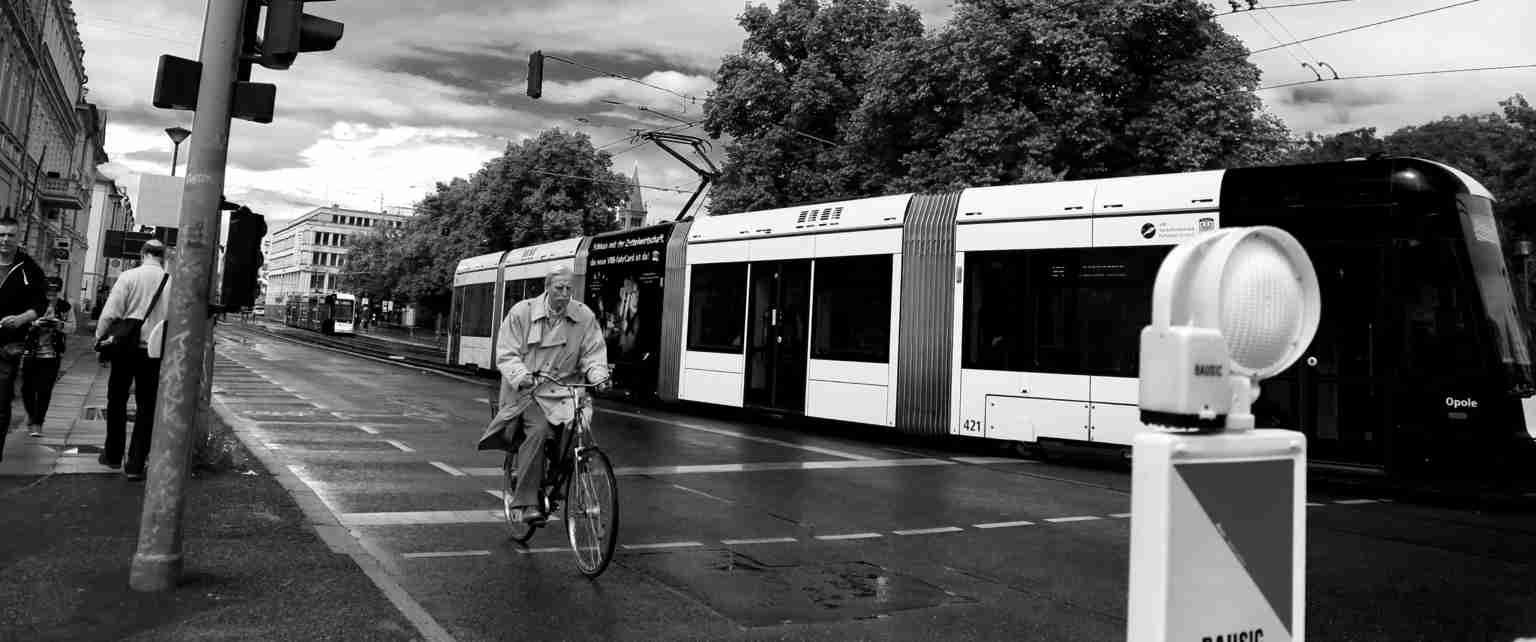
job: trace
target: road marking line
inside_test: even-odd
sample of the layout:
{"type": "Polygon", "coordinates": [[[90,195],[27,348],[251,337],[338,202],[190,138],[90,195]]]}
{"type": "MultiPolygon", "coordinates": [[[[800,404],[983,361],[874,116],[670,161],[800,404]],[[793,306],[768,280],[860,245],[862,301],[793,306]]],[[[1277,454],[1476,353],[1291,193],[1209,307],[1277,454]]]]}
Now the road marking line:
{"type": "MultiPolygon", "coordinates": [[[[679,474],[770,471],[783,470],[828,470],[862,468],[878,468],[912,466],[932,466],[957,465],[953,461],[941,459],[918,458],[914,459],[899,459],[844,461],[769,462],[761,463],[668,466],[646,467],[619,467],[614,470],[615,475],[625,476],[679,474]]],[[[472,476],[501,476],[501,467],[472,467],[463,469],[472,476]]]]}
{"type": "Polygon", "coordinates": [[[736,503],[732,500],[716,496],[703,491],[690,488],[677,484],[670,484],[675,488],[711,499],[728,504],[733,504],[736,503]]]}
{"type": "Polygon", "coordinates": [[[282,445],[270,442],[263,442],[263,446],[271,450],[282,450],[282,445]]]}
{"type": "Polygon", "coordinates": [[[1348,499],[1344,500],[1335,500],[1334,503],[1337,504],[1349,505],[1356,504],[1362,504],[1377,503],[1377,500],[1373,499],[1348,499]]]}
{"type": "Polygon", "coordinates": [[[1116,513],[1107,515],[1110,518],[1114,518],[1118,519],[1123,518],[1130,518],[1132,515],[1132,513],[1116,513]]]}
{"type": "Polygon", "coordinates": [[[977,528],[986,529],[1034,525],[1034,522],[1028,521],[1009,521],[1007,522],[998,522],[992,523],[974,524],[973,526],[977,528]]]}
{"type": "Polygon", "coordinates": [[[467,476],[466,473],[443,462],[434,461],[430,464],[442,470],[443,470],[453,476],[467,476]]]}
{"type": "Polygon", "coordinates": [[[505,500],[506,495],[505,491],[497,489],[485,489],[485,492],[490,494],[495,497],[499,500],[505,500]]]}
{"type": "Polygon", "coordinates": [[[520,549],[516,549],[519,554],[529,554],[548,553],[567,552],[571,549],[567,547],[542,547],[544,548],[520,549]]]}
{"type": "Polygon", "coordinates": [[[900,535],[913,535],[934,534],[956,532],[962,532],[964,529],[957,527],[948,526],[944,527],[940,527],[920,529],[895,530],[894,533],[900,535]]]}
{"type": "Polygon", "coordinates": [[[375,435],[380,434],[378,430],[369,426],[357,426],[360,430],[366,433],[375,435]]]}
{"type": "Polygon", "coordinates": [[[704,432],[764,443],[768,443],[817,453],[841,457],[853,460],[872,460],[872,457],[837,450],[754,436],[735,431],[708,427],[666,419],[654,416],[609,409],[600,409],[601,412],[641,419],[704,432]]]}
{"type": "Polygon", "coordinates": [[[1307,502],[1306,505],[1310,507],[1320,507],[1324,506],[1324,504],[1315,502],[1307,502]]]}
{"type": "Polygon", "coordinates": [[[461,510],[455,511],[374,512],[368,513],[340,513],[336,516],[342,524],[350,526],[380,526],[477,523],[493,523],[505,521],[501,510],[461,510]]]}
{"type": "Polygon", "coordinates": [[[487,556],[491,555],[491,551],[487,550],[468,550],[466,551],[423,552],[421,553],[406,553],[401,556],[408,559],[431,558],[463,557],[468,556],[487,556]]]}
{"type": "Polygon", "coordinates": [[[397,440],[383,440],[388,443],[404,452],[416,452],[414,449],[397,440]]]}
{"type": "Polygon", "coordinates": [[[883,537],[880,533],[851,533],[847,534],[823,535],[814,536],[820,540],[843,540],[866,539],[883,537]]]}
{"type": "Polygon", "coordinates": [[[724,539],[720,541],[723,545],[729,545],[756,544],[777,543],[793,543],[799,541],[793,537],[773,537],[771,538],[724,539]]]}
{"type": "Polygon", "coordinates": [[[1007,463],[1030,464],[1039,463],[1035,461],[1020,458],[1002,457],[952,457],[951,459],[962,463],[973,464],[998,464],[1007,463]]]}
{"type": "Polygon", "coordinates": [[[1102,519],[1097,516],[1073,516],[1071,517],[1048,518],[1044,521],[1055,523],[1075,522],[1097,520],[1102,519]]]}
{"type": "Polygon", "coordinates": [[[677,548],[703,546],[702,542],[692,541],[685,541],[683,542],[666,542],[646,544],[627,544],[621,545],[623,549],[631,550],[677,548]]]}

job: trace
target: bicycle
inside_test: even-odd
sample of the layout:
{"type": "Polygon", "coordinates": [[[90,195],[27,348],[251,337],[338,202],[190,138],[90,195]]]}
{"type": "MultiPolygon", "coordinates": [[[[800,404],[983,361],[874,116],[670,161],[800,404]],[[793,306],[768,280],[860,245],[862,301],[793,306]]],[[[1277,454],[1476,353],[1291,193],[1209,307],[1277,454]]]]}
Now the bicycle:
{"type": "MultiPolygon", "coordinates": [[[[531,376],[568,389],[576,411],[572,420],[558,429],[545,444],[546,473],[537,495],[545,516],[552,516],[564,505],[566,527],[579,570],[590,579],[603,573],[613,556],[619,519],[616,479],[609,458],[597,447],[590,423],[590,413],[582,412],[577,391],[601,386],[608,379],[588,384],[567,384],[541,372],[534,372],[531,376]]],[[[516,451],[508,451],[503,464],[503,490],[504,516],[514,541],[525,544],[548,519],[530,523],[514,518],[512,499],[516,484],[515,463],[516,451]]]]}

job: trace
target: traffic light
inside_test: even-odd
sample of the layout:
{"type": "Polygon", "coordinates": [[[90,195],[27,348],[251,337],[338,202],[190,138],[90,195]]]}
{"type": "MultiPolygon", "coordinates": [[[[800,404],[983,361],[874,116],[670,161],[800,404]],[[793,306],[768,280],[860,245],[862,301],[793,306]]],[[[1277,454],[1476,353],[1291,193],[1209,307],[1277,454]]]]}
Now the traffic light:
{"type": "Polygon", "coordinates": [[[542,94],[542,82],[544,57],[541,50],[531,53],[529,59],[528,68],[527,95],[538,100],[542,94]]]}
{"type": "Polygon", "coordinates": [[[261,45],[261,65],[271,69],[289,69],[299,52],[326,51],[332,50],[342,37],[344,28],[342,23],[303,13],[305,0],[267,0],[267,7],[264,35],[261,45]]]}
{"type": "Polygon", "coordinates": [[[263,262],[261,243],[267,229],[263,216],[242,206],[231,214],[225,251],[221,289],[221,303],[227,309],[236,309],[254,305],[258,286],[258,271],[263,262]]]}

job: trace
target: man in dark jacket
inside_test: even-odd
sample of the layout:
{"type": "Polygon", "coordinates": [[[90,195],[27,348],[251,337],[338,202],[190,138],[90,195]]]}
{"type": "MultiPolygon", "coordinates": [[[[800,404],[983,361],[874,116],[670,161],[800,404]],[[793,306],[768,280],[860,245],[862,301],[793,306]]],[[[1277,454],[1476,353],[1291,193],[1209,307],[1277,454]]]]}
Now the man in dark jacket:
{"type": "Polygon", "coordinates": [[[0,459],[3,459],[5,436],[9,433],[17,377],[31,323],[39,317],[47,307],[45,291],[46,277],[41,267],[31,258],[19,249],[20,226],[16,218],[0,218],[0,459]]]}

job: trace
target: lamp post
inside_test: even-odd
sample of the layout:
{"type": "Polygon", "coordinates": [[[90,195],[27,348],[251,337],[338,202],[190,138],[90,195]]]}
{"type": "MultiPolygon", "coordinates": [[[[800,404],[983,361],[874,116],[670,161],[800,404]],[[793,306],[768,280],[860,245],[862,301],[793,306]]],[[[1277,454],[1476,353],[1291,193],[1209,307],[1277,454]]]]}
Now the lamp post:
{"type": "Polygon", "coordinates": [[[171,169],[171,176],[176,176],[176,167],[179,155],[179,145],[190,135],[190,131],[181,127],[177,126],[164,129],[174,143],[173,156],[173,161],[171,169]]]}

